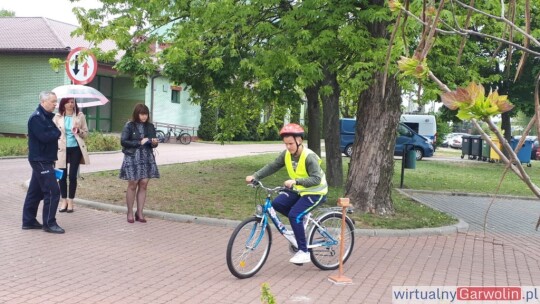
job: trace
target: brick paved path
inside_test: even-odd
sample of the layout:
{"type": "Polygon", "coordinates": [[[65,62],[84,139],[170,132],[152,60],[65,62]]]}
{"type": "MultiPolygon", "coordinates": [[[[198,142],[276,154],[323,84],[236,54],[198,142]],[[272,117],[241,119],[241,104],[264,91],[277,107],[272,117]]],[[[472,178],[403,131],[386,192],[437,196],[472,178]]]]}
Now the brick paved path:
{"type": "MultiPolygon", "coordinates": [[[[268,261],[261,271],[252,279],[238,280],[229,273],[225,260],[225,248],[233,228],[174,222],[150,218],[147,224],[127,224],[124,214],[79,207],[71,214],[58,214],[58,223],[67,230],[65,235],[53,235],[38,231],[24,231],[20,229],[22,203],[26,192],[21,183],[30,177],[30,168],[25,159],[0,159],[0,211],[3,219],[0,223],[0,303],[260,303],[260,285],[267,282],[278,303],[391,303],[391,286],[401,285],[540,285],[540,273],[537,234],[525,235],[512,231],[483,235],[475,231],[447,235],[392,237],[357,237],[355,250],[345,267],[345,275],[353,279],[353,285],[341,286],[330,283],[326,278],[336,272],[323,272],[311,264],[298,267],[290,264],[286,241],[276,237],[268,261]],[[526,242],[531,249],[523,248],[526,242]]],[[[162,145],[158,159],[160,164],[219,156],[223,157],[280,150],[282,146],[257,145],[233,146],[218,146],[193,143],[189,146],[173,145],[162,145]]],[[[83,172],[95,171],[119,167],[121,153],[91,155],[93,165],[82,168],[83,172]]],[[[476,204],[477,198],[471,198],[469,204],[476,204]]],[[[435,196],[430,199],[437,201],[439,197],[435,196]]],[[[456,200],[449,199],[448,205],[456,200]]],[[[530,211],[536,217],[538,212],[530,211]]]]}

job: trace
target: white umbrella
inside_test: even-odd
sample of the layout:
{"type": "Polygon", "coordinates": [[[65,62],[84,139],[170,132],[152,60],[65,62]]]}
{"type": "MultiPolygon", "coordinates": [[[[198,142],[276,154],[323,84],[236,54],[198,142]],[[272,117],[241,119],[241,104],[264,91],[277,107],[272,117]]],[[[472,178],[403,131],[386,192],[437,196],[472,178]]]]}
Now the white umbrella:
{"type": "Polygon", "coordinates": [[[100,106],[105,104],[109,101],[102,93],[95,89],[91,87],[82,85],[62,85],[51,90],[56,94],[59,103],[62,98],[74,98],[76,101],[79,108],[89,107],[96,106],[100,106]]]}

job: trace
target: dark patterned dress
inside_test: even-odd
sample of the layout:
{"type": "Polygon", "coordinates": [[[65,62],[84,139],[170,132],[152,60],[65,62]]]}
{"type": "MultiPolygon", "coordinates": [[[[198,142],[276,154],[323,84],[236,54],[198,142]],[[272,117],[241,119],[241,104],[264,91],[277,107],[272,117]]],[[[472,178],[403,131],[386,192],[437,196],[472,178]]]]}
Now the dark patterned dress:
{"type": "MultiPolygon", "coordinates": [[[[141,145],[132,156],[125,154],[121,168],[119,178],[125,180],[137,180],[151,178],[159,178],[160,176],[151,145],[141,145]]],[[[144,128],[142,123],[137,123],[136,126],[139,134],[144,134],[144,128]]]]}

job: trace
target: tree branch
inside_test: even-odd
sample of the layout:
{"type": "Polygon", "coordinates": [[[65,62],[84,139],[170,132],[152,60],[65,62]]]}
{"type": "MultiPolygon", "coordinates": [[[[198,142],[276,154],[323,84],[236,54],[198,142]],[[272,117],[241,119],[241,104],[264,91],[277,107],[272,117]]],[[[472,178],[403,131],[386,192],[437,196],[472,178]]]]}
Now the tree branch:
{"type": "MultiPolygon", "coordinates": [[[[447,23],[441,20],[442,23],[447,26],[451,29],[450,31],[437,28],[435,29],[439,33],[449,35],[455,35],[468,36],[468,35],[481,37],[486,38],[506,44],[510,45],[516,48],[533,55],[540,57],[540,53],[524,47],[519,44],[501,38],[486,34],[481,33],[474,31],[463,29],[456,29],[451,26],[447,23]]],[[[402,8],[402,10],[409,16],[415,19],[415,20],[423,25],[427,26],[428,24],[409,11],[402,8]]],[[[540,47],[540,43],[535,39],[529,35],[529,38],[533,41],[540,47]]],[[[495,17],[499,19],[499,17],[495,17]]]]}
{"type": "MultiPolygon", "coordinates": [[[[496,16],[485,12],[468,5],[458,0],[451,0],[449,1],[454,1],[465,8],[471,9],[472,10],[487,17],[496,19],[498,21],[504,22],[514,29],[519,32],[526,37],[527,37],[532,41],[538,46],[540,46],[540,42],[537,40],[532,36],[513,23],[509,20],[504,17],[504,3],[502,6],[503,9],[501,11],[501,17],[496,16]]],[[[501,4],[502,3],[504,2],[501,0],[501,4]]]]}

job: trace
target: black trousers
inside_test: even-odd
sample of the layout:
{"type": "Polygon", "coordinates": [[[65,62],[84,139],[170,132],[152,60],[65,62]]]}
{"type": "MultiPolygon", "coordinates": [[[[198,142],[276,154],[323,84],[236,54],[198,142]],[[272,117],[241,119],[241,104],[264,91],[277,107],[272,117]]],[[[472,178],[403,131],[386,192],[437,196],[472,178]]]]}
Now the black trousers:
{"type": "Polygon", "coordinates": [[[68,147],[66,150],[66,168],[62,169],[63,171],[63,176],[59,183],[60,184],[61,196],[63,198],[68,198],[73,199],[75,196],[77,185],[77,178],[79,167],[82,157],[82,153],[79,147],[68,147]],[[69,197],[68,194],[68,190],[67,179],[69,175],[69,197]]]}
{"type": "Polygon", "coordinates": [[[23,208],[23,217],[22,219],[23,225],[31,225],[35,223],[40,201],[43,200],[43,210],[42,214],[44,226],[50,227],[56,225],[56,219],[55,217],[60,197],[60,190],[56,178],[54,168],[54,162],[49,162],[29,161],[32,168],[32,175],[23,208]]]}

